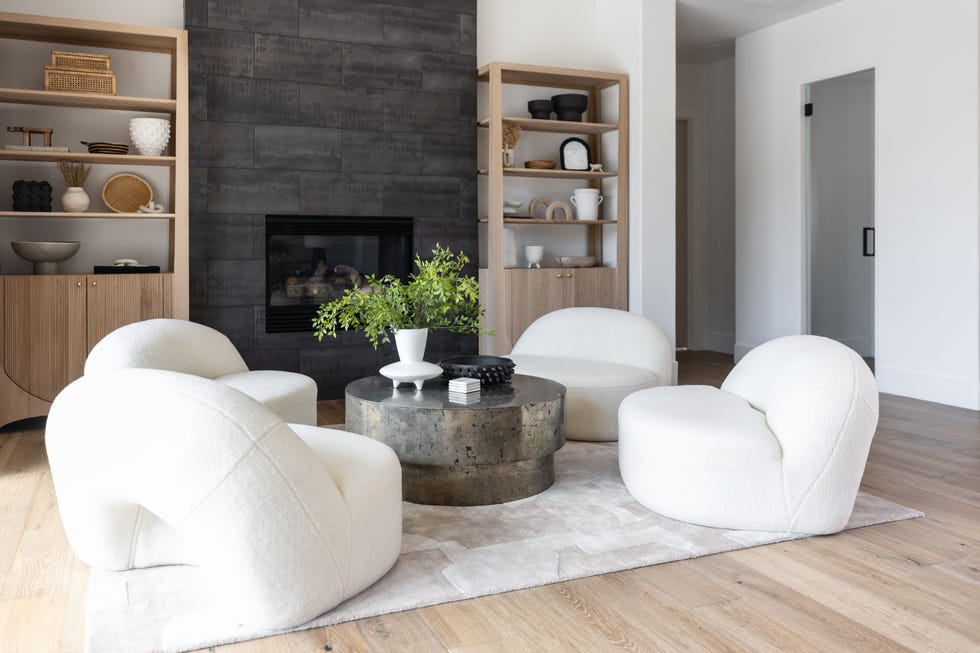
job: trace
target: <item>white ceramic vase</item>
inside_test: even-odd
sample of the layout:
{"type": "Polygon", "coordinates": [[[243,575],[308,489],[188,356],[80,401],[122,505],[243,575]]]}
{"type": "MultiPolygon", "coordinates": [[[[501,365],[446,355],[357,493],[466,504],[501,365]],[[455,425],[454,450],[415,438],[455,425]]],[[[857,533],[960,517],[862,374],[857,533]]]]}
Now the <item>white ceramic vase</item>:
{"type": "Polygon", "coordinates": [[[570,198],[571,202],[576,208],[576,218],[582,220],[594,220],[598,219],[599,206],[602,202],[604,198],[599,193],[598,189],[584,188],[574,190],[574,195],[570,198]]]}
{"type": "Polygon", "coordinates": [[[170,137],[170,124],[168,120],[156,118],[134,118],[129,121],[129,128],[131,140],[139,153],[145,156],[159,156],[164,152],[170,137]]]}
{"type": "Polygon", "coordinates": [[[417,390],[421,390],[425,381],[441,375],[443,370],[437,365],[423,361],[424,352],[427,340],[428,329],[421,329],[399,329],[394,332],[396,347],[400,358],[399,362],[388,365],[380,369],[380,374],[392,380],[393,387],[397,388],[402,383],[413,383],[417,390]]]}
{"type": "Polygon", "coordinates": [[[65,192],[61,198],[61,203],[63,211],[71,213],[82,212],[86,211],[90,204],[90,198],[82,187],[76,186],[67,187],[65,192]]]}

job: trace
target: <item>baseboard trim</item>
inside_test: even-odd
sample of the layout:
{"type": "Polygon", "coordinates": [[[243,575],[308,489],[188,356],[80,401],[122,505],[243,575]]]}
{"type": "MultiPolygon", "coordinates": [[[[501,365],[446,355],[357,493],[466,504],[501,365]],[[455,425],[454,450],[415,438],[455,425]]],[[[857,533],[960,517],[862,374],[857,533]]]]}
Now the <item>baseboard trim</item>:
{"type": "Polygon", "coordinates": [[[980,382],[976,379],[957,378],[901,369],[880,365],[880,360],[876,360],[875,378],[880,392],[886,393],[975,410],[980,410],[980,382]]]}

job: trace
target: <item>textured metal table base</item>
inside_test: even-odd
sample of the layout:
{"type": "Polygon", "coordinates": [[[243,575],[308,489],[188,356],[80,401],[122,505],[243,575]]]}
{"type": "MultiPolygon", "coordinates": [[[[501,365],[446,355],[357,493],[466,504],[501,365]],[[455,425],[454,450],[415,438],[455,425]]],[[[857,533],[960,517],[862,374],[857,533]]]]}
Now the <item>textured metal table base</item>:
{"type": "Polygon", "coordinates": [[[478,402],[460,405],[449,400],[446,384],[438,381],[427,382],[421,391],[392,389],[390,381],[381,377],[370,377],[353,382],[346,389],[346,430],[366,435],[389,445],[399,458],[403,472],[403,496],[406,501],[437,505],[489,505],[531,496],[550,487],[554,479],[554,453],[564,445],[564,386],[545,379],[514,374],[510,384],[484,388],[478,402]]]}
{"type": "Polygon", "coordinates": [[[494,465],[464,465],[438,466],[402,464],[403,499],[410,502],[433,505],[472,506],[497,504],[531,496],[545,490],[555,482],[554,454],[549,454],[538,459],[503,463],[494,465]]]}

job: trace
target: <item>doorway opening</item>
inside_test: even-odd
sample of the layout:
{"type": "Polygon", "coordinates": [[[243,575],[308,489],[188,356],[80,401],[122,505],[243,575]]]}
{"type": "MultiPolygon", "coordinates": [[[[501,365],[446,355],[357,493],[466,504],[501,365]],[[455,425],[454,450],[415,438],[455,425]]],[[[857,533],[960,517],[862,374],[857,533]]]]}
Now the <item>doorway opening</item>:
{"type": "Polygon", "coordinates": [[[805,325],[808,333],[832,338],[854,349],[874,368],[875,336],[875,268],[874,264],[875,188],[875,71],[871,69],[811,83],[804,86],[804,158],[806,249],[805,325]]]}

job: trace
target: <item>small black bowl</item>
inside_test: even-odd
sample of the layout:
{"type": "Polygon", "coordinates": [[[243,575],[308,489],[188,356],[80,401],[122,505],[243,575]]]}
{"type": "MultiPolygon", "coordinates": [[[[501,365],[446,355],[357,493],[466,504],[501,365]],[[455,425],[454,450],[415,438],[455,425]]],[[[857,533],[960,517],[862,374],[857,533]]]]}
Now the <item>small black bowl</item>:
{"type": "Polygon", "coordinates": [[[442,379],[446,381],[464,377],[480,379],[482,385],[487,385],[510,382],[516,365],[511,359],[494,356],[458,356],[439,360],[438,365],[443,368],[442,379]]]}
{"type": "Polygon", "coordinates": [[[549,119],[554,108],[552,100],[542,99],[537,100],[532,100],[528,102],[528,110],[533,119],[549,119]]]}
{"type": "Polygon", "coordinates": [[[581,117],[588,107],[588,96],[583,94],[560,94],[551,97],[558,120],[581,122],[581,117]]]}

